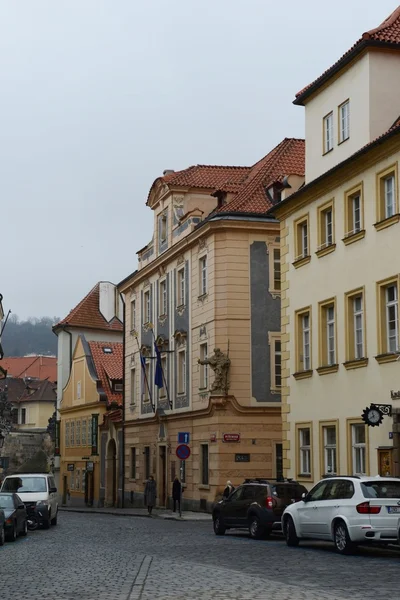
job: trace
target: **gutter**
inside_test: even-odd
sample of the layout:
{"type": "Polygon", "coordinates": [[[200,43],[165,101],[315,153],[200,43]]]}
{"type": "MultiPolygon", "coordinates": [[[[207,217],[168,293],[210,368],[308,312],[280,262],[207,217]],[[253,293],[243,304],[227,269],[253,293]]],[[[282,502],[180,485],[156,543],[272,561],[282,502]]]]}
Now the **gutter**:
{"type": "Polygon", "coordinates": [[[123,381],[122,404],[122,464],[121,468],[122,472],[122,483],[121,487],[122,497],[122,508],[125,508],[125,401],[126,395],[125,391],[126,385],[126,369],[125,365],[126,361],[125,357],[126,345],[126,329],[125,325],[126,319],[126,306],[125,301],[121,293],[119,294],[123,304],[123,381]]]}

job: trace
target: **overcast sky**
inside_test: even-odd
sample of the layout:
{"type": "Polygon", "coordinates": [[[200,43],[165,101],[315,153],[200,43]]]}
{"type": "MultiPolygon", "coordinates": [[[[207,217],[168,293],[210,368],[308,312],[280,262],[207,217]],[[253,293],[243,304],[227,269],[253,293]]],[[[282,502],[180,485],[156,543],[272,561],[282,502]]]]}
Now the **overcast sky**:
{"type": "Polygon", "coordinates": [[[152,237],[152,212],[145,204],[149,187],[164,169],[182,169],[194,164],[252,165],[285,137],[304,137],[304,108],[291,105],[295,93],[327,69],[367,30],[380,24],[396,7],[399,0],[336,0],[331,2],[312,0],[110,0],[0,0],[0,116],[1,272],[0,287],[4,307],[23,317],[44,315],[64,317],[98,280],[120,281],[137,267],[136,252],[152,237]]]}

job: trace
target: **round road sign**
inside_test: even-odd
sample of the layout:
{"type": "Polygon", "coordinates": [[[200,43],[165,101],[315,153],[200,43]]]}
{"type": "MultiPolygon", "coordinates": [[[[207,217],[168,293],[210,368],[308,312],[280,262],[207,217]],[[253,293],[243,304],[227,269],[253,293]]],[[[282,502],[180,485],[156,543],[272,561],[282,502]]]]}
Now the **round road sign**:
{"type": "Polygon", "coordinates": [[[181,460],[185,460],[189,458],[190,454],[190,447],[184,444],[181,444],[177,446],[176,451],[176,456],[181,460]]]}

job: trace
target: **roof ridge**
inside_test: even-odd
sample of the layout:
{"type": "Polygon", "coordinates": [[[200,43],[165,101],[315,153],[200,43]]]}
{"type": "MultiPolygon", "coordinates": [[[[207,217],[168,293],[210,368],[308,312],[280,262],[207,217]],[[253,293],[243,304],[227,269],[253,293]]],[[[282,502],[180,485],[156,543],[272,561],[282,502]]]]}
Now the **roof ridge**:
{"type": "Polygon", "coordinates": [[[400,4],[380,25],[375,28],[369,30],[362,35],[362,39],[369,39],[370,36],[374,34],[384,30],[394,24],[396,20],[400,18],[400,4]]]}

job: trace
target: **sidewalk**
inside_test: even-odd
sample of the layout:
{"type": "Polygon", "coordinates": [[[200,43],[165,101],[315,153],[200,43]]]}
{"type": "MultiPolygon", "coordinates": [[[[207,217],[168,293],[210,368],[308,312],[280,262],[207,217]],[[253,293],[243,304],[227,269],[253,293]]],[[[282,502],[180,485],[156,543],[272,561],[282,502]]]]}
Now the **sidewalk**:
{"type": "Polygon", "coordinates": [[[101,514],[129,517],[162,518],[166,520],[189,521],[211,521],[211,514],[198,512],[183,511],[181,518],[178,513],[163,509],[153,509],[152,517],[150,517],[146,508],[100,508],[78,507],[60,506],[59,511],[80,513],[101,514]]]}

